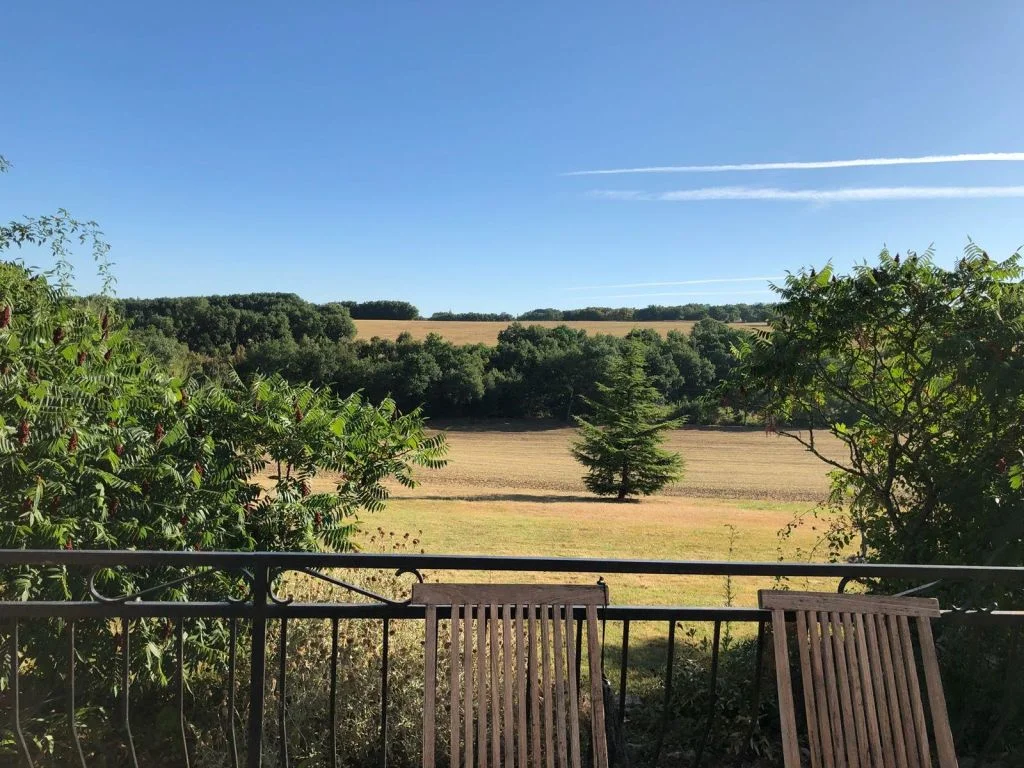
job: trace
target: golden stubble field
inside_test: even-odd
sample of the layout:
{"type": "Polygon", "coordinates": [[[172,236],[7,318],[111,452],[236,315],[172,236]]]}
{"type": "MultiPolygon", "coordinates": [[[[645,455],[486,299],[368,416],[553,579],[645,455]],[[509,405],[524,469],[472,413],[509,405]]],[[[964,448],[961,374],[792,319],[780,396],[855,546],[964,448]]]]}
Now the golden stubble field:
{"type": "MultiPolygon", "coordinates": [[[[430,333],[435,333],[456,344],[479,343],[494,345],[499,332],[509,326],[511,322],[488,322],[409,320],[354,320],[357,330],[357,337],[363,339],[378,337],[394,339],[402,332],[409,332],[414,339],[422,340],[430,333]]],[[[522,325],[538,325],[551,328],[563,325],[584,330],[589,334],[600,333],[623,337],[635,328],[653,328],[663,336],[673,330],[688,334],[695,323],[690,321],[523,321],[522,325]]],[[[762,323],[735,323],[734,327],[751,329],[767,327],[762,323]]]]}
{"type": "MultiPolygon", "coordinates": [[[[442,470],[419,472],[420,485],[413,490],[397,487],[386,511],[365,516],[359,545],[370,551],[409,533],[406,547],[431,553],[693,560],[823,560],[824,552],[815,547],[825,523],[809,521],[786,539],[778,533],[796,517],[811,512],[827,493],[827,467],[791,440],[754,430],[725,428],[685,428],[672,433],[667,445],[681,452],[687,464],[684,482],[662,495],[627,504],[601,500],[585,492],[580,468],[567,451],[575,430],[567,427],[508,422],[448,425],[450,464],[442,470]]],[[[614,603],[720,605],[725,598],[725,579],[718,577],[654,577],[610,575],[608,579],[614,603]]],[[[766,579],[733,579],[735,605],[755,605],[757,589],[773,585],[766,579]]],[[[430,574],[431,578],[535,580],[566,579],[560,574],[430,574]]],[[[584,575],[575,581],[593,581],[597,575],[584,575]]],[[[833,442],[828,447],[838,453],[839,443],[833,442]]]]}

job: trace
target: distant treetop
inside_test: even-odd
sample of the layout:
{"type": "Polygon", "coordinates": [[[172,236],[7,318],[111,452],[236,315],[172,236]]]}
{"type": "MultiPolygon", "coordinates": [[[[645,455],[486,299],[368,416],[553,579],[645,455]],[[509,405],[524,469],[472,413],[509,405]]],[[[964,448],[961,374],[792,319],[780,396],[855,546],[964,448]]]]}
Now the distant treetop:
{"type": "Polygon", "coordinates": [[[767,322],[772,315],[773,305],[764,303],[715,305],[691,304],[667,306],[659,305],[650,305],[644,308],[618,307],[592,307],[564,310],[549,308],[538,308],[519,315],[517,319],[524,321],[662,321],[697,321],[707,318],[728,322],[745,322],[758,323],[767,322]]]}
{"type": "Polygon", "coordinates": [[[389,300],[373,300],[364,302],[347,301],[341,302],[349,311],[352,319],[416,320],[420,318],[419,309],[407,301],[389,300]]]}

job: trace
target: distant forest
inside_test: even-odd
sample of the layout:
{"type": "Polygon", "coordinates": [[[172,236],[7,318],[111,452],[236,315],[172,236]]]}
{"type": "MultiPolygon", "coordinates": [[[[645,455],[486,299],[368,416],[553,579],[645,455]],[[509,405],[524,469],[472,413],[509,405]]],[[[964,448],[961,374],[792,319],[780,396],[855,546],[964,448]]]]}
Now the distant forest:
{"type": "MultiPolygon", "coordinates": [[[[341,395],[360,390],[375,401],[390,396],[405,410],[421,405],[434,417],[569,418],[585,410],[611,365],[631,345],[642,347],[650,377],[666,402],[673,405],[693,423],[735,423],[748,417],[711,395],[736,362],[733,351],[749,334],[727,322],[761,322],[769,317],[770,305],[690,305],[636,309],[535,310],[514,319],[506,315],[467,315],[468,320],[509,320],[494,345],[453,343],[434,333],[421,341],[404,332],[393,339],[357,338],[353,319],[414,319],[419,313],[411,303],[395,301],[310,303],[291,293],[258,293],[221,296],[120,300],[120,309],[150,350],[174,370],[201,369],[213,377],[277,371],[292,381],[328,386],[341,395]],[[652,329],[639,328],[622,337],[563,326],[549,327],[528,324],[536,320],[688,320],[697,321],[688,333],[672,331],[663,336],[652,329]]],[[[443,312],[431,319],[458,319],[443,312]]]]}
{"type": "Polygon", "coordinates": [[[562,310],[551,308],[534,309],[516,316],[507,313],[449,312],[436,312],[430,316],[429,320],[468,321],[678,321],[697,321],[708,318],[729,323],[763,323],[771,319],[772,305],[767,303],[713,305],[692,303],[681,305],[652,305],[642,308],[620,307],[590,307],[562,310]]]}
{"type": "Polygon", "coordinates": [[[324,308],[327,313],[335,312],[337,308],[346,308],[351,319],[409,320],[509,322],[516,321],[696,321],[708,318],[731,323],[763,323],[771,319],[772,303],[707,304],[691,303],[680,305],[649,305],[643,308],[594,306],[574,309],[537,308],[521,314],[441,311],[424,318],[417,307],[409,302],[397,300],[377,300],[364,302],[342,301],[316,305],[304,301],[294,294],[255,293],[238,295],[123,300],[125,311],[130,317],[150,317],[165,316],[176,310],[205,311],[209,307],[245,312],[268,302],[276,306],[300,306],[324,308]]]}

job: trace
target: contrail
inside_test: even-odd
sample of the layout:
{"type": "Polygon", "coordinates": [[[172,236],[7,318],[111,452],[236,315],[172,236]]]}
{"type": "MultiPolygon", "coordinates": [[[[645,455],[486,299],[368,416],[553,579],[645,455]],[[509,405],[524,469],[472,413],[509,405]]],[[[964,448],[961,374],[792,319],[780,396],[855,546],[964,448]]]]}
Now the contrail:
{"type": "Polygon", "coordinates": [[[904,200],[1024,198],[1024,186],[938,187],[881,187],[789,190],[777,188],[731,186],[690,189],[664,192],[650,192],[631,190],[595,190],[590,193],[594,197],[611,200],[684,202],[732,200],[757,200],[798,201],[822,203],[839,202],[858,202],[904,200]]]}
{"type": "Polygon", "coordinates": [[[720,283],[765,282],[784,279],[784,277],[776,276],[772,277],[748,277],[726,278],[699,279],[676,281],[667,281],[603,285],[597,285],[572,287],[567,290],[593,290],[676,286],[687,285],[696,285],[720,283]]]}
{"type": "Polygon", "coordinates": [[[574,171],[563,173],[562,176],[677,173],[711,173],[735,171],[805,170],[862,167],[981,162],[1024,162],[1024,152],[990,152],[986,153],[969,153],[949,155],[932,155],[913,157],[864,158],[858,159],[797,162],[776,162],[704,165],[658,166],[574,171]]]}

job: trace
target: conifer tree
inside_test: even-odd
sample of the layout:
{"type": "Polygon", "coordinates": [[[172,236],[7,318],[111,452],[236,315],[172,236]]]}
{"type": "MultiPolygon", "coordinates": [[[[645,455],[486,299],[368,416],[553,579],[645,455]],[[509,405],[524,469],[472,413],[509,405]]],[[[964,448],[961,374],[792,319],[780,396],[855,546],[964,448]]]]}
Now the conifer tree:
{"type": "Polygon", "coordinates": [[[639,347],[631,345],[624,356],[613,365],[607,383],[598,384],[598,395],[595,399],[584,398],[592,413],[589,419],[575,417],[579,430],[579,438],[571,447],[572,455],[588,469],[584,481],[588,489],[599,496],[614,496],[621,501],[631,496],[650,495],[681,478],[683,465],[680,455],[663,449],[664,431],[678,427],[682,422],[682,418],[673,418],[646,374],[643,353],[639,347]]]}

